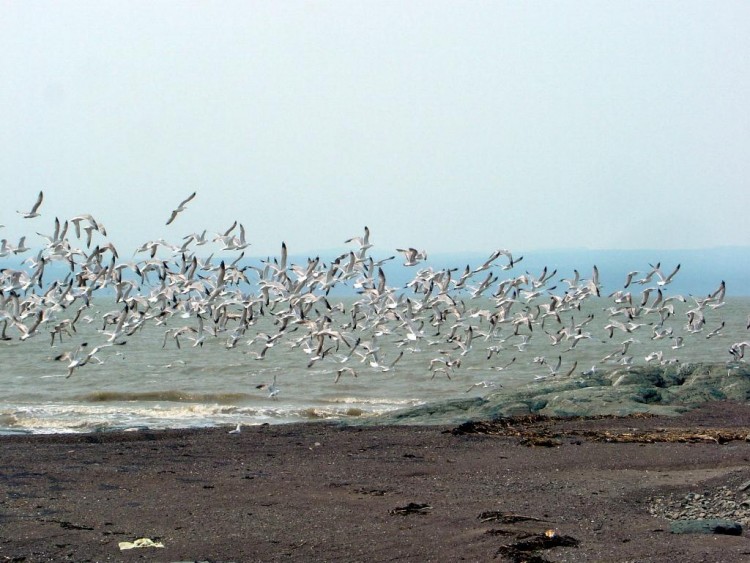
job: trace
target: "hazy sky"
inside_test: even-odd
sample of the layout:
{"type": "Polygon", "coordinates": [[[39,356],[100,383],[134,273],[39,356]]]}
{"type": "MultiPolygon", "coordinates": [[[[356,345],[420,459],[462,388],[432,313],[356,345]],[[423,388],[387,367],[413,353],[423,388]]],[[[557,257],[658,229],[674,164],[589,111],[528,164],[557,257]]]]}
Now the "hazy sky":
{"type": "Polygon", "coordinates": [[[369,225],[376,251],[411,245],[433,251],[561,248],[697,248],[750,243],[750,3],[725,1],[410,2],[273,2],[0,2],[0,225],[0,238],[41,242],[34,232],[51,233],[53,220],[89,212],[106,225],[114,242],[130,251],[146,240],[161,238],[177,242],[190,231],[224,231],[236,218],[245,225],[252,255],[276,253],[283,239],[294,253],[337,247],[369,225]],[[15,211],[30,209],[40,188],[46,194],[41,217],[24,221],[15,211]],[[171,226],[164,225],[172,209],[194,190],[199,194],[171,226]]]}

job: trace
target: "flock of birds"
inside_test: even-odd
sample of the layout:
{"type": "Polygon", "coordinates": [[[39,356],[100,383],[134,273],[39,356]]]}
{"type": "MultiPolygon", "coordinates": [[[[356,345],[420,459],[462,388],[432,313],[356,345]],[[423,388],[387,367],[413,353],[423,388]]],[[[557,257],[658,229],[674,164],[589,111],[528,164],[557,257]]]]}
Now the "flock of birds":
{"type": "MultiPolygon", "coordinates": [[[[598,362],[605,366],[628,366],[640,363],[666,365],[680,361],[664,352],[679,350],[690,337],[713,338],[720,335],[726,323],[708,327],[705,313],[725,305],[725,282],[704,298],[667,295],[666,289],[680,270],[680,265],[665,273],[657,263],[644,272],[628,272],[622,288],[604,297],[596,265],[586,279],[575,270],[571,278],[560,278],[546,267],[537,274],[512,272],[523,259],[501,248],[476,267],[434,269],[426,265],[427,253],[413,248],[396,249],[403,257],[403,266],[415,271],[408,284],[389,287],[382,265],[396,257],[374,258],[369,229],[343,242],[352,248],[329,263],[311,257],[303,264],[290,263],[284,242],[278,256],[250,264],[243,258],[248,244],[243,225],[238,222],[212,236],[205,231],[185,235],[177,245],[161,239],[146,242],[137,249],[132,260],[121,260],[119,250],[108,240],[104,225],[88,213],[61,221],[56,217],[51,234],[37,233],[44,242],[35,256],[24,235],[15,246],[5,238],[0,243],[0,258],[29,254],[18,268],[0,267],[0,340],[24,340],[46,336],[52,345],[74,342],[78,323],[99,322],[101,339],[94,347],[82,342],[54,358],[66,364],[68,377],[91,362],[101,363],[108,349],[123,345],[149,323],[164,328],[162,347],[202,346],[209,340],[219,340],[228,350],[240,349],[258,360],[267,360],[281,345],[300,350],[307,366],[329,363],[337,382],[343,377],[357,377],[360,370],[393,371],[405,354],[421,350],[434,350],[424,367],[426,376],[452,378],[468,354],[483,354],[487,370],[504,371],[517,362],[538,363],[545,377],[567,377],[580,368],[571,352],[593,338],[612,343],[611,351],[598,362]],[[606,320],[603,334],[592,334],[590,325],[595,315],[581,313],[585,301],[605,297],[611,301],[603,310],[606,320]],[[556,357],[531,356],[527,351],[531,338],[542,338],[560,349],[556,357]],[[98,294],[113,295],[115,308],[94,319],[91,299],[98,294]],[[670,343],[637,358],[632,350],[637,342],[670,343]],[[64,264],[66,275],[61,279],[45,279],[45,268],[52,263],[64,264]],[[332,298],[342,285],[356,296],[345,303],[332,298]],[[200,257],[216,246],[225,258],[200,257]],[[272,329],[259,330],[258,320],[267,318],[272,329]],[[675,312],[676,303],[683,302],[684,316],[675,312]],[[674,322],[681,324],[681,336],[674,333],[674,322]]],[[[730,362],[743,362],[750,340],[729,346],[730,362]]],[[[172,225],[196,196],[194,192],[172,211],[165,225],[172,225]]],[[[17,212],[30,221],[41,216],[42,191],[29,211],[17,212]]],[[[276,380],[265,388],[271,397],[279,393],[276,380]]],[[[471,388],[492,386],[494,381],[482,381],[471,388]]],[[[579,373],[589,376],[597,371],[596,365],[579,373]]]]}

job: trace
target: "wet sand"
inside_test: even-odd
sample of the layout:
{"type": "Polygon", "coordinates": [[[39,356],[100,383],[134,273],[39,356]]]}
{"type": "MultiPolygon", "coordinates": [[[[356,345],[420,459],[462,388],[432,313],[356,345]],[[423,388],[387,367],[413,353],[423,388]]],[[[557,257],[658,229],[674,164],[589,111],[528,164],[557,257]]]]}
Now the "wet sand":
{"type": "Polygon", "coordinates": [[[669,521],[649,514],[651,499],[728,487],[737,491],[750,480],[750,407],[744,404],[712,403],[679,417],[520,420],[504,425],[453,427],[348,427],[322,423],[245,427],[236,435],[225,429],[3,437],[0,470],[0,561],[616,561],[750,561],[750,533],[739,535],[671,534],[669,521]],[[164,544],[164,548],[150,547],[121,551],[117,544],[146,537],[164,544]]]}

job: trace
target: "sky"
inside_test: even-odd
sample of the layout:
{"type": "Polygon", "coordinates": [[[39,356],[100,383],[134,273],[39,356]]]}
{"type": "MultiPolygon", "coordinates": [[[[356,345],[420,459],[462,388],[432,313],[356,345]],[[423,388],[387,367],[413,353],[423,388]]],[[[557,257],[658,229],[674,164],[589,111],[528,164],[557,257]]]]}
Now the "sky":
{"type": "Polygon", "coordinates": [[[697,249],[750,244],[750,3],[737,1],[584,1],[548,2],[482,1],[128,2],[0,2],[0,225],[0,238],[40,245],[55,221],[88,212],[105,225],[111,241],[126,251],[155,238],[179,243],[185,235],[207,229],[209,237],[226,230],[235,219],[245,225],[250,255],[277,254],[282,240],[296,253],[344,247],[344,241],[370,227],[372,244],[384,253],[410,246],[433,252],[563,249],[697,249]],[[41,189],[45,194],[40,217],[25,220],[16,212],[29,210],[41,189]],[[198,194],[170,226],[164,225],[172,210],[194,190],[198,194]]]}

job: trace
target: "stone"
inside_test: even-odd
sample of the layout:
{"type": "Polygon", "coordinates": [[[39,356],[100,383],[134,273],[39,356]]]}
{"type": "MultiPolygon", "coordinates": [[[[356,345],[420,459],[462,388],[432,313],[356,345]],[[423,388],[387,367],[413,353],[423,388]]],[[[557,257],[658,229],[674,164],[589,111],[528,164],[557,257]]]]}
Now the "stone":
{"type": "Polygon", "coordinates": [[[692,534],[690,533],[705,534],[742,535],[742,525],[737,522],[726,519],[688,519],[684,520],[676,520],[671,523],[671,532],[677,534],[692,534]]]}

